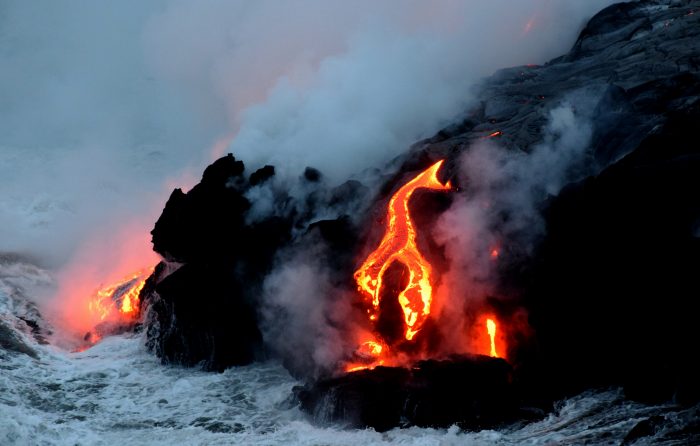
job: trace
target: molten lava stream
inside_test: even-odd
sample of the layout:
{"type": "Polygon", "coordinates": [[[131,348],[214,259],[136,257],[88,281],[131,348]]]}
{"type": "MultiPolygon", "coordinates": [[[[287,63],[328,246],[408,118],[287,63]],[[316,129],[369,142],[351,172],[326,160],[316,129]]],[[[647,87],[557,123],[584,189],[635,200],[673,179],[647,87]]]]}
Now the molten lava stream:
{"type": "Polygon", "coordinates": [[[475,327],[476,345],[477,353],[494,357],[506,359],[506,345],[505,338],[501,323],[492,315],[485,315],[480,317],[475,327]]]}
{"type": "Polygon", "coordinates": [[[128,319],[132,319],[138,316],[140,307],[139,295],[145,284],[146,279],[150,276],[154,268],[148,268],[136,272],[128,276],[116,283],[99,289],[89,301],[88,306],[90,312],[96,315],[101,323],[107,320],[128,319]]]}
{"type": "Polygon", "coordinates": [[[379,342],[370,340],[362,343],[355,353],[355,361],[354,361],[345,365],[345,372],[351,372],[368,369],[372,369],[377,366],[384,365],[385,362],[383,358],[386,348],[379,342]]]}
{"type": "MultiPolygon", "coordinates": [[[[359,290],[370,300],[376,314],[378,309],[383,275],[392,262],[399,261],[407,267],[409,272],[408,286],[399,293],[398,299],[403,311],[406,329],[405,338],[410,341],[420,329],[431,310],[432,296],[432,267],[419,251],[417,245],[417,235],[410,214],[408,204],[415,190],[422,188],[439,191],[451,190],[450,182],[443,185],[437,178],[437,173],[443,164],[441,160],[419,174],[399,189],[392,197],[388,205],[386,231],[384,236],[377,249],[370,254],[354,275],[359,290]]],[[[370,320],[374,321],[377,315],[370,312],[370,320]]]]}
{"type": "Polygon", "coordinates": [[[500,356],[497,354],[495,340],[497,326],[493,319],[488,318],[486,322],[487,330],[490,340],[490,356],[495,357],[500,356]]]}

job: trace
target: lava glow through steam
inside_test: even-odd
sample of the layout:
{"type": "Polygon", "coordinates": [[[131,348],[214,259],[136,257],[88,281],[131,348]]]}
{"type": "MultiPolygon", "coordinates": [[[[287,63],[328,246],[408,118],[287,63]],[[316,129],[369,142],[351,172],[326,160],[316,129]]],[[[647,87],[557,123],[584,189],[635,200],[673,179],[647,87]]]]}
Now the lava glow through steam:
{"type": "Polygon", "coordinates": [[[403,311],[406,328],[405,338],[410,341],[420,329],[431,310],[432,296],[432,267],[418,250],[416,233],[408,207],[409,201],[415,190],[422,188],[441,191],[451,190],[451,183],[441,184],[436,175],[443,163],[441,160],[419,174],[399,189],[392,197],[388,206],[386,232],[378,248],[370,254],[354,275],[359,290],[370,300],[375,313],[370,312],[370,319],[375,320],[378,309],[382,287],[382,277],[389,266],[395,261],[403,263],[409,270],[409,281],[405,289],[399,293],[398,299],[403,311]]]}

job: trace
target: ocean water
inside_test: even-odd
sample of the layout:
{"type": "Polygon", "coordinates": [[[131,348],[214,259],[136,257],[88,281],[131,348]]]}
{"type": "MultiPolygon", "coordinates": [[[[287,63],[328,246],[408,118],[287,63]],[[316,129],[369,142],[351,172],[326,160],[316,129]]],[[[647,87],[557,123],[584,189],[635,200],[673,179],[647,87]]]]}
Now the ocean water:
{"type": "Polygon", "coordinates": [[[0,264],[0,322],[11,329],[15,337],[36,353],[36,357],[0,348],[0,445],[103,445],[126,444],[164,445],[227,445],[232,444],[297,445],[501,445],[618,444],[639,421],[655,415],[667,417],[664,428],[653,437],[647,437],[635,444],[689,444],[695,437],[687,432],[688,422],[697,420],[698,408],[685,409],[669,405],[647,406],[626,401],[618,389],[591,391],[559,403],[556,410],[541,421],[479,432],[462,432],[456,426],[446,429],[407,428],[378,433],[373,430],[351,430],[336,426],[318,426],[289,402],[291,388],[299,383],[274,361],[212,373],[196,369],[162,365],[145,347],[142,334],[128,334],[109,337],[83,352],[74,352],[36,339],[21,318],[36,315],[29,289],[51,283],[50,273],[24,262],[5,259],[0,264]]]}

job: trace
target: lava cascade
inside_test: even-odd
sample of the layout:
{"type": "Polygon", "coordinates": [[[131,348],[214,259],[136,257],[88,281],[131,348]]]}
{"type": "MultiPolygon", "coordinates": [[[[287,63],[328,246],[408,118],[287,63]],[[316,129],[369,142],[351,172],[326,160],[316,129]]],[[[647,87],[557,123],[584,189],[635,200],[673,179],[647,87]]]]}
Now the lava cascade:
{"type": "Polygon", "coordinates": [[[371,303],[374,311],[370,311],[370,319],[375,320],[379,306],[383,274],[394,261],[399,261],[408,268],[409,276],[408,285],[399,293],[398,300],[403,311],[405,326],[405,338],[410,341],[421,328],[431,310],[432,299],[433,273],[431,265],[423,256],[417,247],[417,234],[409,212],[409,201],[415,191],[420,188],[441,191],[451,190],[450,182],[443,184],[437,179],[437,173],[445,160],[441,160],[419,174],[399,189],[392,197],[388,206],[386,220],[386,232],[378,247],[366,259],[354,274],[358,288],[371,303]]]}

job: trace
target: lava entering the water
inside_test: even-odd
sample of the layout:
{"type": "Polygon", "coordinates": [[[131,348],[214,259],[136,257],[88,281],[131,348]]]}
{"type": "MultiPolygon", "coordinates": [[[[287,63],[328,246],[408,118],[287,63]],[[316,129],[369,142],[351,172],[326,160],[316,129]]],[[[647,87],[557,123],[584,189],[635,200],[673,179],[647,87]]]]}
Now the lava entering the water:
{"type": "MultiPolygon", "coordinates": [[[[440,191],[451,190],[450,182],[443,184],[437,179],[437,173],[445,160],[441,160],[419,174],[399,189],[392,197],[388,206],[386,232],[378,248],[372,252],[354,274],[358,289],[370,299],[375,313],[378,312],[383,274],[394,261],[399,261],[408,268],[409,280],[405,289],[399,293],[398,300],[403,310],[406,328],[405,338],[410,341],[420,329],[431,310],[432,296],[432,267],[419,251],[417,245],[417,236],[408,207],[409,201],[415,190],[422,188],[440,191]]],[[[370,320],[376,320],[376,314],[370,312],[370,320]]]]}
{"type": "Polygon", "coordinates": [[[89,301],[88,306],[90,312],[97,315],[100,321],[119,318],[133,318],[137,316],[139,312],[140,304],[139,295],[145,284],[146,280],[153,270],[153,268],[147,268],[136,272],[128,276],[116,283],[99,289],[89,301]]]}

